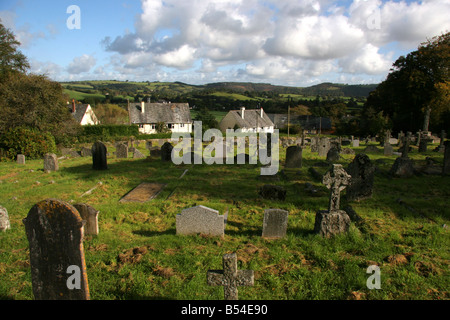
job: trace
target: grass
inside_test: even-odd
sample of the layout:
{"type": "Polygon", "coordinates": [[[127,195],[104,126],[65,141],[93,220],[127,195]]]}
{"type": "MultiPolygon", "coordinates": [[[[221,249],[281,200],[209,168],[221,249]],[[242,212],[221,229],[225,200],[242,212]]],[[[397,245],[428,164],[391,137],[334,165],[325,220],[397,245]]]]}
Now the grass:
{"type": "MultiPolygon", "coordinates": [[[[206,285],[206,274],[209,269],[222,269],[222,254],[237,252],[239,269],[252,269],[255,273],[255,286],[239,288],[239,298],[243,300],[356,299],[449,299],[449,235],[450,213],[448,207],[450,192],[449,177],[421,175],[406,179],[392,179],[384,175],[396,158],[370,153],[369,158],[377,163],[373,198],[350,204],[364,220],[352,224],[349,233],[326,240],[313,233],[316,210],[327,209],[329,191],[308,173],[308,168],[324,160],[305,148],[303,154],[303,167],[299,169],[284,169],[278,182],[259,179],[259,165],[176,165],[154,160],[108,158],[109,171],[92,171],[90,158],[75,158],[61,159],[59,172],[43,173],[43,160],[28,160],[25,166],[10,162],[0,163],[0,204],[8,210],[12,228],[0,234],[0,299],[33,300],[28,245],[22,220],[34,204],[46,198],[56,198],[73,203],[85,202],[99,210],[99,236],[86,236],[84,246],[91,300],[168,299],[206,300],[223,299],[223,288],[206,285]],[[203,236],[176,236],[175,217],[182,209],[196,205],[203,205],[216,209],[222,214],[228,210],[228,220],[224,238],[203,236]],[[263,213],[265,208],[281,208],[289,211],[288,233],[286,239],[270,240],[261,238],[263,213]],[[145,203],[118,203],[121,197],[143,181],[167,183],[166,187],[155,199],[145,203]],[[287,191],[286,201],[265,200],[258,196],[258,188],[267,182],[283,186],[287,191]],[[381,290],[369,290],[365,284],[369,276],[365,270],[374,263],[381,269],[381,290]],[[320,191],[314,197],[303,188],[306,182],[312,183],[320,191]],[[100,181],[101,185],[89,195],[81,196],[100,181]],[[397,202],[398,197],[414,211],[397,202]],[[179,179],[185,169],[190,169],[183,178],[179,179]]],[[[419,154],[415,149],[410,155],[418,165],[424,164],[427,156],[442,164],[443,155],[433,152],[419,154]]],[[[341,163],[345,166],[353,159],[354,155],[342,155],[341,163]]],[[[285,149],[280,149],[281,166],[284,162],[285,149]]],[[[316,166],[317,171],[324,173],[328,168],[316,166]]],[[[344,190],[341,207],[347,205],[344,190]]],[[[362,152],[366,146],[362,145],[355,152],[362,152]]],[[[148,153],[141,144],[140,152],[148,153]]],[[[111,155],[115,147],[109,146],[111,155]]]]}

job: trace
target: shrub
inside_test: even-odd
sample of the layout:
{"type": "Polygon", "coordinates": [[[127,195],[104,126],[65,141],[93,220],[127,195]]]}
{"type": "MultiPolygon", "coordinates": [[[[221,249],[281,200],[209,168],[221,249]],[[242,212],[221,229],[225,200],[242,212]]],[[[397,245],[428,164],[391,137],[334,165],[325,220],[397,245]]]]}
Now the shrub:
{"type": "Polygon", "coordinates": [[[15,128],[12,128],[6,131],[0,138],[0,147],[6,151],[6,158],[15,159],[18,154],[24,154],[27,158],[34,159],[42,158],[47,153],[52,153],[56,152],[56,146],[54,137],[48,132],[42,132],[36,129],[27,127],[19,127],[15,128]]]}

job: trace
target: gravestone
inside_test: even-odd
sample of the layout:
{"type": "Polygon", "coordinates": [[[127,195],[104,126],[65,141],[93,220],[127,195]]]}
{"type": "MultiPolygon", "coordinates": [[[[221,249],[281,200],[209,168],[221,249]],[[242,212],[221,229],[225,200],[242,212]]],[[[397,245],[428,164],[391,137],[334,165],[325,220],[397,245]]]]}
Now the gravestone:
{"type": "Polygon", "coordinates": [[[364,150],[364,153],[378,153],[380,151],[377,146],[373,145],[371,145],[367,146],[364,150]]]}
{"type": "Polygon", "coordinates": [[[321,210],[316,213],[314,231],[324,237],[330,237],[340,233],[347,232],[350,225],[350,218],[344,210],[339,210],[340,198],[340,194],[351,181],[351,177],[343,168],[341,164],[333,164],[331,169],[323,176],[323,182],[327,188],[331,190],[328,210],[321,210]]]}
{"type": "Polygon", "coordinates": [[[81,156],[84,157],[88,157],[92,156],[92,150],[91,148],[83,147],[81,149],[81,156]]]}
{"type": "Polygon", "coordinates": [[[444,162],[443,169],[442,171],[443,175],[449,175],[450,173],[450,141],[445,141],[444,144],[445,148],[444,157],[444,162]]]}
{"type": "Polygon", "coordinates": [[[172,144],[168,142],[166,142],[162,145],[161,150],[161,160],[165,162],[167,162],[171,161],[171,156],[173,148],[172,144]]]}
{"type": "Polygon", "coordinates": [[[318,148],[318,156],[321,157],[326,157],[331,145],[329,139],[325,137],[323,137],[319,139],[318,148]]]}
{"type": "Polygon", "coordinates": [[[191,208],[185,209],[179,214],[176,215],[176,234],[181,235],[203,234],[224,237],[225,222],[225,218],[223,215],[219,215],[219,211],[200,205],[191,208]]]}
{"type": "Polygon", "coordinates": [[[58,160],[56,155],[52,153],[46,153],[44,157],[44,172],[48,173],[54,171],[58,171],[59,168],[58,164],[58,160]]]}
{"type": "Polygon", "coordinates": [[[413,160],[408,157],[405,157],[401,156],[396,159],[389,172],[393,177],[402,178],[406,178],[414,175],[414,165],[413,160]]]}
{"type": "Polygon", "coordinates": [[[87,204],[81,203],[77,204],[72,205],[77,209],[81,217],[85,222],[84,227],[84,234],[87,235],[98,235],[99,231],[98,224],[98,217],[99,211],[87,204]]]}
{"type": "Polygon", "coordinates": [[[0,231],[4,232],[6,230],[11,228],[8,214],[7,209],[1,206],[0,207],[0,231]]]}
{"type": "Polygon", "coordinates": [[[118,144],[116,148],[116,158],[128,158],[128,146],[124,144],[118,144]]]}
{"type": "Polygon", "coordinates": [[[262,198],[272,200],[279,200],[284,201],[286,197],[286,189],[281,186],[273,185],[263,185],[259,190],[259,194],[262,198]]]}
{"type": "Polygon", "coordinates": [[[237,270],[237,258],[236,253],[232,253],[223,255],[223,270],[208,270],[207,275],[207,284],[211,286],[224,286],[224,296],[225,300],[238,300],[238,291],[237,287],[242,286],[254,286],[254,270],[237,270]]]}
{"type": "Polygon", "coordinates": [[[392,156],[394,151],[393,152],[393,148],[391,144],[389,143],[385,143],[384,146],[384,156],[392,156]]]}
{"type": "Polygon", "coordinates": [[[162,153],[160,148],[158,147],[152,147],[152,149],[150,149],[150,156],[153,157],[157,158],[161,157],[162,153]]]}
{"type": "Polygon", "coordinates": [[[118,201],[122,203],[129,202],[136,202],[143,203],[151,200],[155,198],[164,188],[167,185],[165,184],[149,182],[143,182],[129,192],[123,197],[118,201]]]}
{"type": "Polygon", "coordinates": [[[264,212],[263,229],[262,233],[262,237],[267,238],[284,238],[286,235],[287,226],[288,222],[288,211],[280,209],[266,209],[264,212]]]}
{"type": "Polygon", "coordinates": [[[145,158],[147,157],[143,154],[137,149],[136,148],[133,154],[133,158],[136,159],[140,159],[145,158]]]}
{"type": "Polygon", "coordinates": [[[79,213],[74,207],[62,201],[54,199],[46,199],[34,205],[28,213],[27,217],[23,220],[29,244],[31,273],[33,294],[36,300],[89,300],[89,290],[84,256],[83,241],[83,222],[79,213]]]}
{"type": "Polygon", "coordinates": [[[352,147],[359,147],[360,141],[359,139],[354,139],[356,140],[352,140],[352,147]]]}
{"type": "Polygon", "coordinates": [[[338,148],[334,147],[331,147],[327,153],[327,156],[326,161],[329,162],[336,162],[340,160],[340,156],[338,148]]]}
{"type": "Polygon", "coordinates": [[[26,160],[25,155],[21,154],[18,154],[17,157],[17,163],[20,164],[25,164],[26,160]]]}
{"type": "Polygon", "coordinates": [[[152,141],[148,140],[145,145],[146,149],[150,150],[152,147],[152,141]]]}
{"type": "Polygon", "coordinates": [[[301,146],[289,146],[286,150],[286,156],[285,167],[288,168],[301,168],[302,166],[302,150],[301,146]]]}
{"type": "Polygon", "coordinates": [[[107,164],[107,148],[102,142],[98,141],[93,144],[91,151],[92,150],[93,169],[96,170],[104,170],[108,169],[107,164]]]}
{"type": "Polygon", "coordinates": [[[311,153],[319,152],[318,151],[319,137],[317,136],[313,136],[311,139],[311,145],[310,143],[311,153]]]}
{"type": "Polygon", "coordinates": [[[372,196],[375,167],[371,162],[369,157],[366,155],[361,153],[356,155],[352,162],[348,166],[347,173],[351,175],[351,183],[347,186],[346,195],[348,201],[361,200],[372,196]]]}

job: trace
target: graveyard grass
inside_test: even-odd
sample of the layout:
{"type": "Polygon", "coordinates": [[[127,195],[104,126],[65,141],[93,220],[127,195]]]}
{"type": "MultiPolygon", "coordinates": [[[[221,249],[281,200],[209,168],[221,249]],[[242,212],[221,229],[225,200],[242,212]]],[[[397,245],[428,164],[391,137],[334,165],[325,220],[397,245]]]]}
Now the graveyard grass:
{"type": "MultiPolygon", "coordinates": [[[[386,174],[397,156],[386,157],[381,154],[368,154],[372,161],[378,160],[372,198],[347,204],[344,190],[340,208],[350,204],[363,221],[352,223],[348,233],[326,240],[313,232],[316,211],[328,209],[329,190],[309,174],[308,167],[325,160],[312,153],[306,147],[303,151],[303,167],[299,169],[283,169],[286,148],[280,148],[280,181],[258,179],[260,165],[176,165],[155,159],[118,159],[108,156],[108,171],[93,171],[91,157],[59,159],[59,172],[43,173],[43,160],[27,160],[26,166],[10,162],[0,163],[0,204],[8,210],[12,229],[0,233],[0,299],[33,300],[28,244],[22,220],[34,204],[46,198],[55,198],[74,203],[86,203],[99,210],[99,236],[85,236],[84,247],[91,300],[162,299],[223,299],[223,288],[208,286],[206,282],[207,270],[222,269],[222,254],[237,252],[238,269],[250,269],[255,271],[255,286],[238,288],[240,300],[328,299],[449,299],[449,218],[450,178],[437,175],[423,175],[405,179],[391,179],[386,174]],[[176,236],[175,216],[184,209],[196,205],[203,205],[229,214],[224,238],[205,236],[176,236]],[[261,237],[264,212],[268,207],[289,210],[287,236],[283,239],[265,239],[261,237]],[[123,196],[142,182],[154,182],[168,184],[155,199],[145,203],[118,203],[123,196]],[[265,184],[281,185],[287,189],[286,201],[265,200],[258,196],[258,188],[265,184]],[[375,264],[381,268],[381,289],[369,290],[366,285],[368,267],[375,264]],[[306,182],[312,183],[319,191],[314,197],[303,187],[306,182]],[[82,194],[96,186],[90,195],[82,194]],[[179,179],[187,168],[187,173],[179,179]]],[[[409,155],[418,165],[425,164],[425,157],[431,157],[442,165],[443,154],[430,151],[420,155],[415,148],[409,155]]],[[[340,162],[345,168],[355,155],[342,155],[340,162]]],[[[329,168],[317,166],[316,170],[323,174],[329,168]]],[[[362,152],[366,145],[362,144],[354,151],[362,152]]],[[[108,144],[111,155],[115,148],[108,144]]],[[[141,152],[149,154],[142,146],[141,152]]]]}

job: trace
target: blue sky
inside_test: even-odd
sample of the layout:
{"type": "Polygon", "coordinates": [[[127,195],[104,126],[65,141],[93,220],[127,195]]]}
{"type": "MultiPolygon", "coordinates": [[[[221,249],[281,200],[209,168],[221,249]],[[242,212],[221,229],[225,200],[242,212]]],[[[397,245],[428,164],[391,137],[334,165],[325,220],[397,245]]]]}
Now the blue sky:
{"type": "Polygon", "coordinates": [[[51,79],[60,81],[96,79],[107,79],[145,81],[180,81],[193,84],[223,81],[242,81],[263,82],[282,85],[306,86],[323,82],[356,83],[377,83],[385,79],[393,62],[400,56],[417,49],[419,43],[450,30],[450,0],[408,1],[357,0],[349,1],[307,0],[302,1],[282,0],[182,0],[124,0],[120,1],[90,0],[2,0],[0,4],[0,18],[5,26],[11,29],[22,44],[20,50],[29,58],[32,72],[47,74],[51,79]],[[71,4],[80,7],[80,29],[68,29],[66,22],[73,15],[66,10],[71,4]]]}

